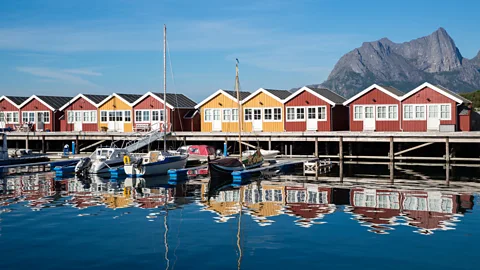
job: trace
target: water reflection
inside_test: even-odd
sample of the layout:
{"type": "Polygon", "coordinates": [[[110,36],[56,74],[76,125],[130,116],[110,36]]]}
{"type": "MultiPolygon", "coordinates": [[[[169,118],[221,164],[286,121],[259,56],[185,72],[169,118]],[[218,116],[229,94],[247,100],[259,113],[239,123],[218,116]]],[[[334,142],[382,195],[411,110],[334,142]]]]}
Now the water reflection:
{"type": "Polygon", "coordinates": [[[427,191],[420,189],[411,190],[403,186],[399,189],[377,189],[357,187],[348,188],[327,184],[263,181],[259,181],[237,188],[230,188],[224,184],[220,190],[206,181],[190,182],[170,187],[165,178],[145,179],[106,179],[95,177],[85,179],[75,178],[55,180],[52,174],[38,174],[32,175],[11,177],[1,180],[0,191],[0,208],[2,212],[9,212],[12,204],[24,203],[35,212],[44,208],[61,207],[73,207],[81,210],[92,207],[105,207],[111,209],[137,208],[146,209],[159,209],[155,212],[151,212],[146,216],[151,222],[159,216],[188,204],[199,206],[199,211],[207,211],[213,213],[212,218],[216,223],[226,223],[238,217],[243,213],[260,226],[274,226],[280,215],[293,217],[290,224],[304,228],[308,228],[328,223],[328,216],[334,213],[348,213],[344,217],[356,220],[361,226],[365,226],[369,232],[380,234],[392,233],[397,226],[406,226],[414,228],[414,232],[427,235],[439,230],[452,230],[473,207],[473,194],[464,192],[458,193],[446,190],[427,191]]]}

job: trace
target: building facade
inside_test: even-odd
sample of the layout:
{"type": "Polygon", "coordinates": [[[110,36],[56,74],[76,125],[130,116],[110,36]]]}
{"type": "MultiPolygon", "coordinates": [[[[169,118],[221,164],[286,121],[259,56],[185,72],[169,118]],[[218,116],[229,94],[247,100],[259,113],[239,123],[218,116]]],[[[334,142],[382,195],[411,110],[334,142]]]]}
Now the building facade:
{"type": "Polygon", "coordinates": [[[19,126],[20,122],[20,106],[24,101],[28,99],[28,97],[6,96],[0,96],[0,129],[6,129],[15,130],[19,126]]]}
{"type": "Polygon", "coordinates": [[[60,131],[61,126],[60,124],[60,120],[63,116],[63,112],[59,109],[70,101],[73,97],[53,96],[42,96],[32,95],[20,105],[21,118],[20,119],[21,123],[25,125],[30,125],[33,131],[60,131]]]}
{"type": "Polygon", "coordinates": [[[131,132],[133,131],[133,114],[132,110],[134,102],[138,100],[141,96],[136,94],[122,94],[114,93],[106,98],[100,103],[98,107],[99,123],[99,130],[104,131],[131,132]]]}
{"type": "Polygon", "coordinates": [[[76,96],[63,106],[59,110],[64,112],[64,117],[60,121],[61,127],[61,131],[99,131],[98,118],[98,105],[109,96],[107,95],[79,94],[76,96]]]}

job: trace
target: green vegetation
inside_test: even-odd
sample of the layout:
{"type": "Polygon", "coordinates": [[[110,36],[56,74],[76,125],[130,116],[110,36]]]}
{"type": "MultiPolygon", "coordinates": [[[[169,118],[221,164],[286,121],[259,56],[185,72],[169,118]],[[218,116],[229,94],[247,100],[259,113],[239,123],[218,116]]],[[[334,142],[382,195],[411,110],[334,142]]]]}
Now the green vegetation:
{"type": "Polygon", "coordinates": [[[476,110],[480,109],[480,90],[478,90],[478,91],[466,93],[461,93],[460,95],[468,99],[473,102],[473,108],[476,108],[476,110]]]}

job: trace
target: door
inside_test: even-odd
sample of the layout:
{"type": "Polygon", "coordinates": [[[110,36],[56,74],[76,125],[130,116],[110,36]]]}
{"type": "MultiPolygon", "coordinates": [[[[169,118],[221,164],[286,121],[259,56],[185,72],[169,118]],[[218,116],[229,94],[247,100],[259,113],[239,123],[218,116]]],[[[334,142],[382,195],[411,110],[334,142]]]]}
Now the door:
{"type": "Polygon", "coordinates": [[[5,113],[1,112],[0,113],[0,128],[5,128],[6,126],[6,120],[5,113]]]}
{"type": "Polygon", "coordinates": [[[82,112],[77,111],[75,112],[74,113],[74,131],[82,131],[83,122],[81,121],[83,120],[82,115],[83,117],[82,112]]]}
{"type": "Polygon", "coordinates": [[[43,131],[44,129],[44,113],[42,112],[38,112],[37,114],[36,127],[36,131],[43,131]]]}
{"type": "Polygon", "coordinates": [[[212,130],[215,131],[222,131],[222,124],[220,112],[220,109],[213,109],[213,113],[212,130]]]}
{"type": "Polygon", "coordinates": [[[123,111],[115,111],[115,119],[114,126],[115,126],[114,130],[118,132],[123,132],[124,130],[124,124],[123,111]]]}
{"type": "Polygon", "coordinates": [[[308,132],[309,131],[317,131],[317,126],[318,128],[317,122],[318,124],[317,119],[316,108],[314,107],[311,107],[307,108],[307,120],[306,124],[308,132]]]}
{"type": "Polygon", "coordinates": [[[364,113],[363,130],[366,131],[375,131],[376,127],[375,111],[374,106],[364,106],[364,113]]]}
{"type": "Polygon", "coordinates": [[[253,120],[252,124],[253,128],[253,131],[262,131],[263,129],[262,113],[262,109],[253,109],[253,120]]]}
{"type": "Polygon", "coordinates": [[[440,125],[440,106],[436,104],[432,104],[434,105],[428,105],[428,109],[427,126],[427,130],[435,131],[439,131],[440,125]]]}

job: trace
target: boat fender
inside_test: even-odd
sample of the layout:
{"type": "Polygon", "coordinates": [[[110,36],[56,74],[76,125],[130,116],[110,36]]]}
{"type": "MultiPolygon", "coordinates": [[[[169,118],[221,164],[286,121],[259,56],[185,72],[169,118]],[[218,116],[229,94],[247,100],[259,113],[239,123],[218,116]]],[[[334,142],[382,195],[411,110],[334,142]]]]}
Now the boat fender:
{"type": "Polygon", "coordinates": [[[130,165],[130,163],[131,161],[129,156],[127,155],[125,155],[123,159],[125,165],[130,165]]]}

